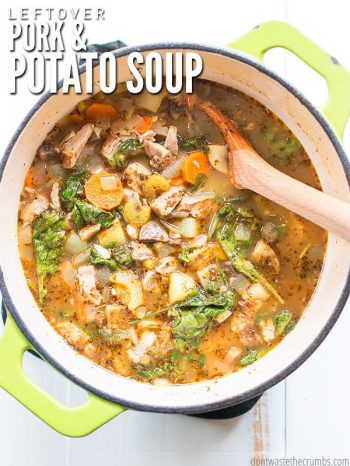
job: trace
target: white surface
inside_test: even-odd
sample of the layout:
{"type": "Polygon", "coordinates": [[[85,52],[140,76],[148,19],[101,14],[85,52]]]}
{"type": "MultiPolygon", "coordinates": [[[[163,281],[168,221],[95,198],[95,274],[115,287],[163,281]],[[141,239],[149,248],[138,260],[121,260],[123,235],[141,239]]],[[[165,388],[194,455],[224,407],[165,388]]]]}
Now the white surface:
{"type": "MultiPolygon", "coordinates": [[[[23,466],[67,466],[103,464],[132,466],[142,464],[201,464],[205,465],[230,464],[248,465],[252,456],[276,458],[293,456],[303,458],[350,458],[348,418],[350,413],[348,399],[350,391],[349,355],[350,308],[349,303],[329,336],[313,356],[287,380],[265,394],[262,400],[252,412],[236,420],[212,421],[189,418],[182,416],[126,412],[85,439],[67,439],[52,431],[4,392],[0,390],[0,465],[23,466]]],[[[329,2],[291,0],[217,1],[205,9],[196,2],[178,1],[173,6],[163,1],[144,2],[134,0],[131,12],[118,3],[105,4],[107,19],[105,23],[88,26],[90,42],[106,42],[119,38],[129,44],[167,40],[180,40],[202,42],[221,45],[228,43],[257,24],[272,19],[286,20],[293,24],[350,68],[349,43],[349,8],[347,0],[334,0],[329,2]]],[[[38,98],[22,90],[18,96],[8,96],[6,79],[2,67],[1,82],[2,120],[1,153],[21,119],[38,98]]],[[[269,57],[268,64],[287,76],[315,103],[324,101],[324,88],[293,59],[286,54],[275,51],[269,57]]],[[[70,405],[75,404],[82,398],[80,391],[43,363],[29,356],[26,361],[29,373],[60,400],[70,405]]],[[[16,0],[1,5],[0,49],[3,60],[7,55],[7,8],[22,4],[16,0]]],[[[59,6],[69,8],[73,3],[62,1],[59,6]]],[[[74,6],[86,6],[84,2],[74,2],[74,6]]],[[[33,7],[40,6],[31,1],[33,7]]]]}

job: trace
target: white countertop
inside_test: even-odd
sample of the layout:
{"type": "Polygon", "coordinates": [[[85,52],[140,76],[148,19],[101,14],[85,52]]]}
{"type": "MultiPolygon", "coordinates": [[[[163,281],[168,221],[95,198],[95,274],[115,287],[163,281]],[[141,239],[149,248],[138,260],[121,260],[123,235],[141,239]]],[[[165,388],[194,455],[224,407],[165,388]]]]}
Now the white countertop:
{"type": "MultiPolygon", "coordinates": [[[[70,439],[57,434],[41,422],[4,391],[0,389],[0,466],[69,466],[116,465],[137,466],[141,464],[174,466],[180,464],[210,466],[226,464],[249,465],[254,456],[268,458],[350,458],[349,400],[350,394],[350,307],[348,303],[336,325],[326,340],[307,362],[286,380],[264,394],[260,402],[249,414],[233,420],[212,421],[176,415],[153,414],[127,411],[86,438],[70,439]]],[[[157,0],[150,3],[135,0],[131,2],[102,2],[98,6],[106,8],[107,20],[102,24],[96,26],[89,42],[108,42],[119,38],[129,44],[178,40],[225,45],[258,24],[272,19],[289,21],[350,69],[350,53],[349,3],[345,0],[322,2],[318,0],[262,0],[229,1],[217,0],[208,4],[179,0],[173,3],[157,0]]],[[[268,64],[285,76],[298,87],[316,104],[323,103],[327,90],[321,79],[316,79],[296,59],[281,51],[273,51],[267,59],[268,64]]],[[[29,355],[26,358],[26,368],[31,377],[62,402],[73,405],[84,398],[83,392],[43,362],[29,355]]],[[[9,96],[3,66],[0,87],[2,107],[0,152],[1,154],[19,122],[38,98],[24,91],[16,96],[9,96]]],[[[0,49],[2,58],[7,55],[7,8],[20,6],[21,1],[11,0],[0,4],[0,49]]],[[[84,1],[69,2],[62,0],[59,7],[86,6],[84,1]]],[[[350,129],[348,124],[346,146],[349,154],[350,140],[350,129]]],[[[26,2],[28,6],[39,7],[35,2],[26,2]]]]}

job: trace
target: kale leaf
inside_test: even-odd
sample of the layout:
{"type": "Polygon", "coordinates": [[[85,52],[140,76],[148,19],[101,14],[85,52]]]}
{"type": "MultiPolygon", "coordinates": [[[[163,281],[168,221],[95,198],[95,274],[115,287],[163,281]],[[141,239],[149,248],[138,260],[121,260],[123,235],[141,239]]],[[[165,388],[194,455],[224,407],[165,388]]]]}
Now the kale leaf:
{"type": "Polygon", "coordinates": [[[197,294],[189,297],[183,301],[174,305],[179,313],[177,318],[173,324],[173,335],[176,341],[178,348],[182,350],[192,348],[198,344],[200,340],[209,329],[214,318],[223,311],[231,310],[235,307],[237,302],[236,296],[231,290],[222,295],[217,287],[211,287],[206,290],[199,290],[197,294]]]}
{"type": "Polygon", "coordinates": [[[80,228],[85,224],[95,224],[99,223],[104,228],[110,227],[116,217],[110,212],[101,209],[97,207],[92,205],[85,201],[80,199],[76,199],[74,203],[74,207],[72,211],[72,219],[78,228],[80,228]]]}
{"type": "Polygon", "coordinates": [[[83,195],[84,191],[84,185],[85,181],[89,178],[90,174],[88,170],[74,170],[68,174],[65,180],[64,184],[60,193],[60,197],[62,202],[68,211],[71,211],[74,207],[75,200],[79,199],[83,195]]]}
{"type": "Polygon", "coordinates": [[[124,245],[119,246],[119,247],[111,249],[111,258],[107,259],[103,257],[99,254],[97,249],[93,247],[90,250],[90,262],[95,265],[108,266],[112,270],[118,270],[124,267],[129,268],[134,262],[132,258],[131,253],[128,247],[124,245]]]}
{"type": "Polygon", "coordinates": [[[117,147],[116,151],[113,156],[109,162],[112,167],[119,169],[125,168],[127,163],[127,159],[129,156],[141,154],[143,149],[143,143],[137,139],[131,138],[120,142],[117,147]]]}
{"type": "Polygon", "coordinates": [[[36,263],[38,282],[39,299],[42,302],[46,294],[44,286],[44,280],[47,275],[51,275],[55,273],[63,255],[63,249],[66,237],[65,226],[64,213],[55,209],[48,209],[39,216],[35,221],[33,227],[33,246],[36,263]]]}

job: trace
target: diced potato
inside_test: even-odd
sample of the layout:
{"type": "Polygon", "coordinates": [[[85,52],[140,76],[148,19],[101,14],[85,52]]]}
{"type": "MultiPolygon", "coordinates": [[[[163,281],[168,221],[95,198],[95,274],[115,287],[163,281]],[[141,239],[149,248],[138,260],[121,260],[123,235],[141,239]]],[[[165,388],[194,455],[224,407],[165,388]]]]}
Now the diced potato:
{"type": "Polygon", "coordinates": [[[210,282],[216,281],[216,280],[218,276],[218,269],[216,265],[214,264],[210,264],[210,265],[196,272],[200,283],[203,288],[205,289],[210,282]]]}
{"type": "Polygon", "coordinates": [[[136,97],[134,101],[137,106],[145,109],[153,113],[157,112],[161,104],[163,99],[167,93],[166,89],[161,90],[158,94],[152,94],[147,91],[144,91],[136,97]]]}
{"type": "Polygon", "coordinates": [[[77,233],[73,231],[71,231],[68,235],[65,245],[65,248],[67,252],[74,255],[78,254],[82,252],[88,247],[88,243],[82,241],[77,233]]]}
{"type": "Polygon", "coordinates": [[[197,287],[195,281],[189,276],[181,272],[174,271],[176,272],[171,273],[170,277],[169,288],[169,300],[170,304],[177,302],[182,301],[191,295],[195,292],[197,287]]]}
{"type": "Polygon", "coordinates": [[[106,310],[107,324],[108,328],[113,329],[118,328],[118,320],[120,313],[120,311],[125,308],[121,305],[106,305],[105,310],[106,310]]]}
{"type": "Polygon", "coordinates": [[[118,246],[126,243],[127,239],[123,228],[120,222],[118,221],[112,225],[112,226],[105,230],[100,233],[98,239],[100,245],[105,247],[112,246],[118,246]]]}
{"type": "Polygon", "coordinates": [[[143,296],[142,285],[140,280],[137,275],[131,271],[125,270],[127,271],[117,271],[111,276],[111,280],[116,286],[121,288],[128,293],[128,300],[127,305],[129,310],[133,311],[140,306],[143,302],[143,296]]]}
{"type": "Polygon", "coordinates": [[[186,238],[193,238],[199,234],[199,221],[196,219],[191,217],[187,217],[176,222],[176,226],[182,231],[182,236],[186,238]]]}
{"type": "Polygon", "coordinates": [[[209,161],[213,168],[220,172],[224,174],[228,174],[228,151],[225,145],[209,145],[209,150],[208,155],[209,161]]]}

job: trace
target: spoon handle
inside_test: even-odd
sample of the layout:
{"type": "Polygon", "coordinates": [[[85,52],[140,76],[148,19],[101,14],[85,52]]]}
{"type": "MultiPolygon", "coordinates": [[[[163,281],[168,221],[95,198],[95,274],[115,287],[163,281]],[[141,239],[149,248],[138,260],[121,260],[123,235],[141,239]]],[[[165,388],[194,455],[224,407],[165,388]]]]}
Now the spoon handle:
{"type": "Polygon", "coordinates": [[[239,187],[251,190],[281,205],[340,237],[350,242],[350,204],[331,196],[294,179],[272,167],[254,152],[243,149],[244,150],[236,150],[234,154],[234,177],[239,187]]]}

